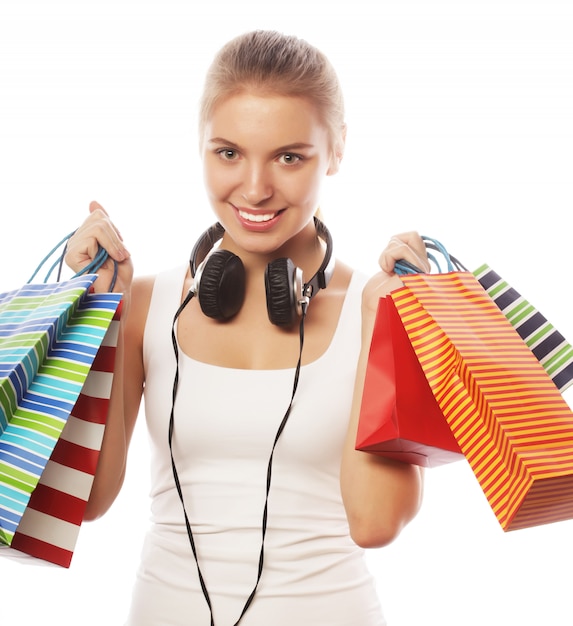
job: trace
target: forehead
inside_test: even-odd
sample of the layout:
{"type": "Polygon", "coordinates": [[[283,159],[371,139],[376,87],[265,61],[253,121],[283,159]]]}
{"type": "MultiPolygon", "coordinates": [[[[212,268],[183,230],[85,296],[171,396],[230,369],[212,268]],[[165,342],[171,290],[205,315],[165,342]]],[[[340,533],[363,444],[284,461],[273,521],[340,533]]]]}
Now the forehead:
{"type": "Polygon", "coordinates": [[[205,128],[205,140],[209,141],[214,137],[221,137],[230,140],[252,141],[265,138],[269,141],[287,144],[297,140],[313,143],[320,141],[326,136],[327,130],[321,119],[316,105],[304,97],[269,94],[239,93],[227,97],[216,104],[212,111],[205,128]]]}

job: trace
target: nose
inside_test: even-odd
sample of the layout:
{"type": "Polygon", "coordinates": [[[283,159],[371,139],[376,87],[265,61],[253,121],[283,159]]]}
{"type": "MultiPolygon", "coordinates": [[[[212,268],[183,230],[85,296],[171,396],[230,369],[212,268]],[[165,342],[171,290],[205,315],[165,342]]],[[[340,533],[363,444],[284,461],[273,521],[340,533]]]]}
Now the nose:
{"type": "Polygon", "coordinates": [[[273,196],[273,188],[272,175],[268,168],[264,165],[250,164],[245,171],[245,177],[243,183],[242,197],[252,206],[259,205],[273,196]]]}

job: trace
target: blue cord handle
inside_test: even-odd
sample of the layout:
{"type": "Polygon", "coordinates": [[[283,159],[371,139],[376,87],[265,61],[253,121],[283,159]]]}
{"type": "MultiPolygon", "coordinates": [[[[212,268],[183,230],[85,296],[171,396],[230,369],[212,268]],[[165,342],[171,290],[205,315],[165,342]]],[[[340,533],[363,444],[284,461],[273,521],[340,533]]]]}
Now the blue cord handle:
{"type": "MultiPolygon", "coordinates": [[[[37,275],[63,245],[64,247],[50,267],[43,281],[44,283],[48,282],[55,269],[58,268],[57,280],[60,280],[65,255],[68,241],[76,231],[72,231],[53,247],[41,261],[32,275],[28,280],[27,284],[31,283],[37,275]]],[[[99,246],[98,251],[94,259],[83,268],[73,275],[73,278],[92,273],[97,273],[108,259],[109,255],[103,247],[99,246]]],[[[118,271],[118,263],[114,259],[114,271],[109,289],[111,293],[116,283],[118,271]]]]}
{"type": "MultiPolygon", "coordinates": [[[[435,239],[425,236],[421,236],[425,244],[428,258],[436,267],[439,273],[443,271],[436,255],[432,254],[430,250],[437,252],[441,255],[446,264],[447,269],[446,271],[450,272],[458,270],[468,271],[454,256],[450,255],[444,245],[435,239]]],[[[394,269],[395,273],[399,275],[421,273],[425,272],[413,264],[403,259],[396,261],[394,269]]]]}

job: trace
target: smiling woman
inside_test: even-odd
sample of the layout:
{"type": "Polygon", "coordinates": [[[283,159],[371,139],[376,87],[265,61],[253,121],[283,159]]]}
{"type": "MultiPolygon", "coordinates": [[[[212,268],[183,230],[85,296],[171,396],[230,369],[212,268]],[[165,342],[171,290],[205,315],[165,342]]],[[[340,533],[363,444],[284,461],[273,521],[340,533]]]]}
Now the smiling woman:
{"type": "MultiPolygon", "coordinates": [[[[75,272],[85,266],[101,245],[118,264],[116,286],[125,296],[109,416],[86,517],[93,520],[106,513],[123,484],[127,454],[143,394],[151,447],[151,527],[147,533],[126,624],[135,626],[186,625],[190,614],[197,624],[293,625],[382,626],[385,622],[362,548],[389,544],[416,514],[421,503],[421,469],[354,450],[364,371],[378,299],[399,282],[392,269],[397,258],[428,267],[424,243],[417,234],[397,235],[381,256],[382,267],[371,279],[332,257],[332,239],[325,225],[315,218],[323,180],[339,170],[345,134],[338,80],[325,56],[303,39],[261,30],[238,36],[215,57],[214,68],[227,68],[228,82],[217,91],[210,86],[214,71],[208,72],[209,107],[203,106],[200,142],[207,196],[218,222],[198,242],[201,261],[132,281],[133,262],[113,221],[100,204],[91,203],[90,215],[69,240],[66,261],[75,272]],[[229,291],[239,292],[228,315],[217,304],[229,291]],[[310,443],[320,437],[324,447],[319,455],[310,443]],[[337,97],[327,99],[316,83],[337,97]],[[289,77],[298,76],[295,91],[289,77]],[[208,250],[220,238],[218,250],[208,250]]],[[[112,263],[100,269],[96,290],[108,284],[112,263]]]]}
{"type": "MultiPolygon", "coordinates": [[[[347,523],[335,494],[332,451],[339,441],[349,365],[357,347],[341,340],[336,319],[355,329],[362,274],[374,274],[380,249],[392,233],[417,229],[444,242],[469,268],[488,262],[537,306],[571,340],[573,302],[567,274],[571,236],[565,220],[573,204],[573,116],[573,17],[570,4],[559,0],[401,0],[324,3],[305,0],[192,3],[175,0],[75,2],[71,0],[5,0],[0,5],[0,204],[3,208],[2,291],[22,285],[46,250],[81,221],[90,197],[98,197],[119,226],[140,277],[173,265],[181,269],[170,289],[157,292],[155,313],[163,311],[168,367],[175,367],[169,332],[174,310],[192,282],[183,276],[193,243],[214,219],[202,186],[204,122],[197,136],[194,112],[201,101],[205,120],[211,120],[214,108],[208,84],[201,100],[202,79],[220,45],[239,34],[261,28],[298,34],[328,53],[344,86],[345,103],[314,78],[316,109],[343,167],[320,183],[321,213],[334,241],[335,274],[308,306],[300,377],[292,410],[274,455],[268,513],[267,548],[260,588],[239,626],[248,626],[278,562],[292,585],[302,570],[294,546],[318,546],[305,540],[312,512],[329,515],[324,532],[347,523]],[[277,512],[292,534],[274,534],[277,512]],[[348,283],[344,281],[347,257],[357,269],[348,283]],[[328,414],[328,422],[307,420],[308,414],[328,414]],[[274,558],[283,550],[294,557],[286,563],[274,558]],[[314,373],[331,362],[328,378],[314,373]],[[307,406],[303,421],[294,406],[307,406]],[[321,109],[325,95],[332,105],[321,109]]],[[[289,404],[300,346],[297,328],[275,328],[267,316],[263,275],[268,260],[237,248],[261,297],[257,306],[248,298],[234,323],[201,319],[196,295],[177,322],[182,377],[174,420],[174,459],[184,483],[183,496],[195,533],[198,559],[215,608],[223,589],[217,573],[236,567],[226,559],[225,520],[249,524],[228,553],[249,552],[230,576],[236,582],[239,614],[256,580],[266,485],[255,491],[250,480],[264,482],[268,456],[246,479],[244,471],[262,448],[252,435],[257,413],[264,413],[266,432],[272,440],[289,404]],[[252,314],[252,330],[239,337],[232,328],[252,314]],[[212,383],[210,371],[231,379],[228,389],[212,383]],[[222,474],[231,494],[212,484],[222,474]],[[216,444],[222,458],[210,455],[216,444]]],[[[570,626],[573,620],[570,598],[571,522],[502,534],[468,466],[462,462],[426,471],[423,508],[390,546],[366,552],[366,562],[389,625],[492,626],[570,626]]],[[[163,475],[153,479],[153,522],[171,513],[177,544],[160,543],[161,553],[174,546],[185,566],[169,582],[196,585],[196,568],[166,454],[172,372],[166,367],[162,378],[149,379],[149,410],[162,419],[147,430],[142,409],[131,440],[124,485],[107,514],[83,526],[70,571],[0,560],[3,588],[1,624],[120,625],[130,609],[135,563],[156,559],[155,540],[147,540],[149,481],[147,467],[160,459],[163,475]],[[162,387],[156,410],[152,387],[162,387]],[[149,432],[156,441],[149,456],[149,432]]],[[[242,218],[228,205],[223,207],[241,245],[260,245],[250,222],[275,217],[287,204],[273,204],[272,196],[261,206],[242,201],[242,218]]],[[[308,282],[326,256],[326,239],[305,226],[297,237],[306,254],[284,248],[308,282]]],[[[273,143],[266,160],[286,177],[305,167],[306,138],[290,137],[273,143]]],[[[213,167],[242,168],[248,141],[216,132],[226,156],[213,167]]],[[[330,624],[330,615],[313,613],[287,621],[293,601],[285,596],[276,612],[290,624],[330,624]]],[[[209,622],[204,595],[197,588],[198,615],[178,614],[175,621],[200,626],[209,622]]],[[[353,527],[356,541],[379,544],[390,537],[374,537],[359,524],[353,527]]],[[[324,544],[324,554],[356,557],[354,542],[348,542],[341,553],[324,544]]],[[[221,103],[246,93],[224,92],[212,81],[221,103]]],[[[320,604],[320,611],[339,608],[333,595],[320,604]]],[[[132,292],[144,296],[146,281],[138,278],[132,292]]],[[[151,365],[155,343],[146,348],[151,365]]],[[[300,579],[298,589],[314,587],[300,579]]],[[[292,100],[302,93],[281,93],[292,100]]],[[[163,370],[160,356],[153,367],[163,370]]]]}
{"type": "MultiPolygon", "coordinates": [[[[327,130],[321,123],[315,104],[310,99],[278,95],[259,95],[256,91],[232,96],[219,102],[214,108],[211,117],[205,125],[203,144],[203,159],[207,194],[216,215],[228,234],[236,251],[246,254],[254,243],[259,253],[268,245],[271,251],[281,248],[306,226],[312,226],[310,219],[318,206],[322,181],[325,176],[336,172],[340,158],[332,154],[327,130]],[[268,236],[249,237],[248,243],[241,243],[244,231],[268,236]]],[[[286,248],[283,256],[291,256],[286,248]]]]}

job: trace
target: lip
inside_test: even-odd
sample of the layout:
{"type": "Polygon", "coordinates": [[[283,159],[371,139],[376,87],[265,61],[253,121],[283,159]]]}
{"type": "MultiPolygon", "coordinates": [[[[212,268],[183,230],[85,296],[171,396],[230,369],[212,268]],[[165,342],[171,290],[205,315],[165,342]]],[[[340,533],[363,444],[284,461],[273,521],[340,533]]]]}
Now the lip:
{"type": "Polygon", "coordinates": [[[233,205],[236,217],[243,228],[252,232],[265,232],[272,229],[277,223],[279,221],[284,209],[276,211],[262,210],[254,210],[243,207],[237,207],[233,205]],[[255,221],[244,217],[244,214],[255,216],[269,215],[274,214],[274,217],[263,221],[255,221]]]}

